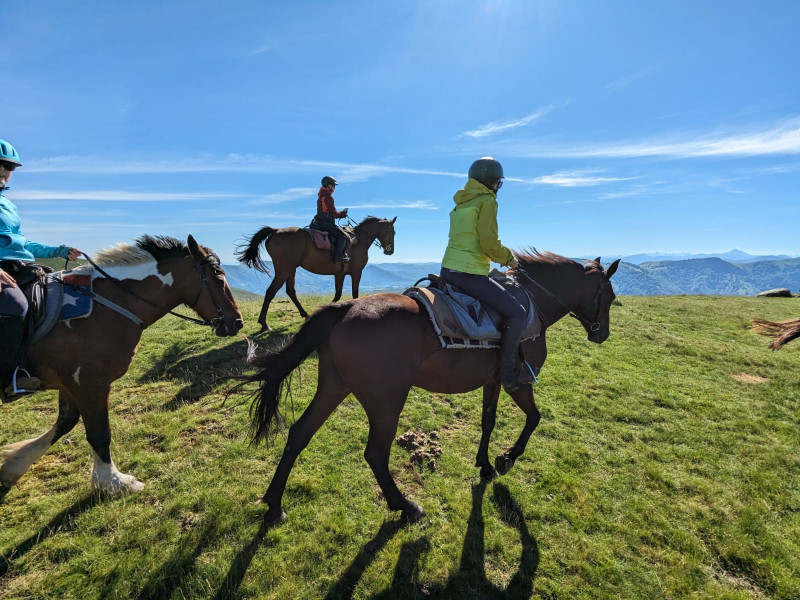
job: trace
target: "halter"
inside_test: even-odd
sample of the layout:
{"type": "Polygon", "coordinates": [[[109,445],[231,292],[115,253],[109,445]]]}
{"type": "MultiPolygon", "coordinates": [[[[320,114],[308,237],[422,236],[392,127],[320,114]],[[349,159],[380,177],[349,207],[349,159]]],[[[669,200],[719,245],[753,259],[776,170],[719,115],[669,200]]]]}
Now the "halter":
{"type": "Polygon", "coordinates": [[[599,320],[601,311],[600,299],[602,292],[610,286],[610,282],[606,279],[598,289],[593,301],[597,307],[597,311],[594,320],[590,320],[570,309],[561,299],[554,295],[551,291],[544,287],[535,280],[522,269],[514,269],[515,275],[520,273],[524,276],[532,283],[549,296],[557,301],[563,307],[567,309],[569,315],[580,322],[592,332],[597,332],[600,328],[599,320]]]}
{"type": "MultiPolygon", "coordinates": [[[[210,258],[202,262],[194,258],[195,267],[201,281],[195,300],[190,304],[184,304],[191,309],[198,303],[204,287],[208,290],[210,296],[215,305],[218,317],[209,321],[205,321],[177,313],[172,310],[166,311],[171,315],[175,316],[198,325],[215,327],[220,322],[224,319],[224,313],[216,298],[205,274],[205,269],[214,264],[210,258]]],[[[91,266],[119,288],[128,294],[156,308],[162,308],[146,298],[144,298],[132,291],[119,280],[111,276],[100,267],[85,253],[81,253],[91,266]]]]}

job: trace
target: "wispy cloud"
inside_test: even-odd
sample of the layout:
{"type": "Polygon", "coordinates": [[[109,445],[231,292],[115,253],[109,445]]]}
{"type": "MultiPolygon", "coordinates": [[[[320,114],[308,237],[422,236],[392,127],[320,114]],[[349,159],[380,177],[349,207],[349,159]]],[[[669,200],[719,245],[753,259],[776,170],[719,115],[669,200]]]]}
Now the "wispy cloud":
{"type": "Polygon", "coordinates": [[[531,179],[515,179],[509,178],[509,181],[519,181],[525,183],[544,185],[550,185],[562,187],[587,187],[607,184],[636,179],[638,177],[606,177],[595,175],[598,171],[584,170],[579,170],[575,171],[564,171],[538,177],[531,179]]]}
{"type": "Polygon", "coordinates": [[[650,74],[655,68],[655,66],[651,66],[636,71],[618,79],[606,85],[606,90],[608,93],[612,93],[629,86],[636,81],[650,74]]]}
{"type": "Polygon", "coordinates": [[[289,188],[279,192],[262,196],[251,201],[250,204],[260,205],[275,204],[286,202],[302,198],[316,197],[317,188],[307,188],[297,187],[295,188],[289,188]]]}
{"type": "Polygon", "coordinates": [[[111,161],[98,157],[88,159],[84,157],[79,160],[69,156],[51,157],[27,162],[25,168],[27,173],[72,173],[105,175],[112,174],[165,174],[210,172],[212,161],[214,173],[225,172],[270,174],[309,173],[317,174],[321,171],[330,173],[342,182],[356,182],[395,173],[442,176],[463,178],[465,173],[403,167],[377,163],[346,163],[333,161],[288,159],[262,155],[231,154],[225,157],[212,160],[208,157],[188,157],[147,161],[134,160],[130,161],[124,160],[111,161]]]}
{"type": "Polygon", "coordinates": [[[491,122],[481,126],[476,129],[463,132],[460,136],[466,136],[474,138],[481,138],[501,132],[525,126],[537,120],[557,107],[554,105],[550,105],[540,109],[536,112],[515,120],[499,122],[491,122]]]}
{"type": "Polygon", "coordinates": [[[410,209],[433,210],[437,210],[440,208],[433,203],[427,200],[417,200],[419,201],[396,202],[391,201],[365,204],[352,205],[348,208],[357,209],[373,209],[377,208],[384,209],[410,209]]]}
{"type": "Polygon", "coordinates": [[[179,202],[216,199],[247,198],[251,196],[247,195],[224,193],[204,193],[152,192],[134,192],[122,190],[34,190],[15,189],[9,196],[15,199],[30,201],[43,200],[64,200],[118,202],[179,202]]]}
{"type": "Polygon", "coordinates": [[[724,133],[693,136],[688,139],[654,139],[637,142],[619,142],[588,144],[571,146],[554,146],[509,144],[503,149],[508,153],[519,157],[578,158],[616,158],[661,157],[668,158],[727,157],[732,158],[752,156],[795,154],[800,153],[800,117],[769,128],[741,133],[724,133]]]}
{"type": "Polygon", "coordinates": [[[274,49],[274,44],[268,42],[268,43],[264,44],[256,49],[249,52],[248,55],[253,56],[267,53],[274,49]]]}

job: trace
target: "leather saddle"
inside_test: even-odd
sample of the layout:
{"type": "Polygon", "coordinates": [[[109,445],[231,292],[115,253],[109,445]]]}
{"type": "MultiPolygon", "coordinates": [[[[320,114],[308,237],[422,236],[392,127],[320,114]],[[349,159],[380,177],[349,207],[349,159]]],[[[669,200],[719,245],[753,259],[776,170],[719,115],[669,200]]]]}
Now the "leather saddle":
{"type": "MultiPolygon", "coordinates": [[[[331,235],[327,232],[313,228],[313,220],[312,224],[304,228],[304,229],[310,236],[316,248],[333,252],[333,246],[331,243],[331,235]]],[[[347,241],[345,247],[345,251],[348,255],[352,246],[356,244],[358,240],[351,228],[343,228],[347,236],[347,241]]]]}
{"type": "MultiPolygon", "coordinates": [[[[481,304],[478,300],[464,293],[455,286],[445,283],[437,275],[431,274],[403,293],[413,298],[426,309],[443,347],[466,348],[498,347],[502,334],[503,316],[493,308],[481,304]],[[427,280],[431,283],[426,287],[418,287],[419,283],[427,280]]],[[[542,323],[528,294],[510,277],[498,271],[494,271],[489,275],[503,286],[526,310],[526,319],[522,339],[534,339],[540,335],[542,328],[542,323]]]]}

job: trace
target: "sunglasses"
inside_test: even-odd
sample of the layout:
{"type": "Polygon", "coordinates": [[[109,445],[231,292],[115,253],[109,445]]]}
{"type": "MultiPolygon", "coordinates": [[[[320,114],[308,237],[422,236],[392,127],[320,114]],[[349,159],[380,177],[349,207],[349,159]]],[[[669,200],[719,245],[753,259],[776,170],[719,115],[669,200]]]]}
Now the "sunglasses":
{"type": "Polygon", "coordinates": [[[0,167],[10,172],[13,172],[17,167],[17,165],[9,162],[1,161],[0,162],[0,167]]]}

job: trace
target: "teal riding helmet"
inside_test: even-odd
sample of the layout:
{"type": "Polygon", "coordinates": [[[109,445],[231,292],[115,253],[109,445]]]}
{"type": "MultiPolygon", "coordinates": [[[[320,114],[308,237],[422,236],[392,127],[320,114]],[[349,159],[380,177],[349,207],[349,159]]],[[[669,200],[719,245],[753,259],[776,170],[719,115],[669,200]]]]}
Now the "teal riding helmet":
{"type": "Polygon", "coordinates": [[[0,139],[0,161],[9,162],[18,166],[22,166],[22,163],[20,162],[19,155],[15,148],[9,143],[2,139],[0,139]]]}

